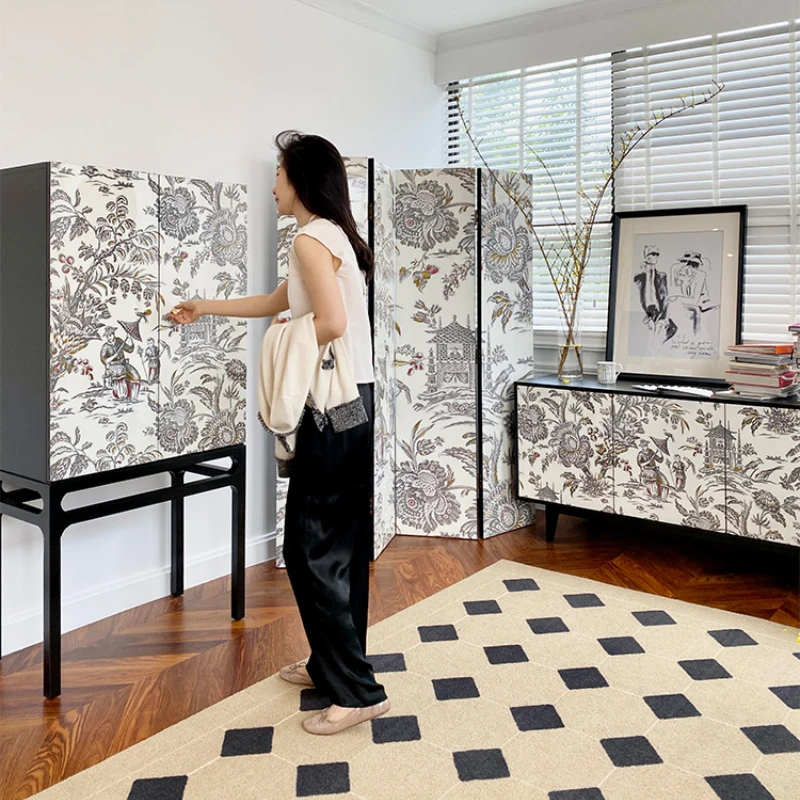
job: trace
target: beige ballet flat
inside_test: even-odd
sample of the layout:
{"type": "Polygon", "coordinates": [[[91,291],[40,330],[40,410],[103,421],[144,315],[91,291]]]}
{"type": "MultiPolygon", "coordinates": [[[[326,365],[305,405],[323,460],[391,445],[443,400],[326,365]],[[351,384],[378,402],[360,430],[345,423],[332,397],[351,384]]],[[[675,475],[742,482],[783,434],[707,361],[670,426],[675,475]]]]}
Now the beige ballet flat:
{"type": "Polygon", "coordinates": [[[306,669],[306,659],[301,661],[285,666],[279,670],[279,676],[287,682],[313,687],[315,686],[306,669]]]}
{"type": "Polygon", "coordinates": [[[303,727],[307,732],[318,735],[332,735],[351,727],[381,716],[389,711],[391,707],[390,701],[387,699],[377,704],[368,707],[348,708],[330,706],[321,712],[303,721],[303,727]]]}

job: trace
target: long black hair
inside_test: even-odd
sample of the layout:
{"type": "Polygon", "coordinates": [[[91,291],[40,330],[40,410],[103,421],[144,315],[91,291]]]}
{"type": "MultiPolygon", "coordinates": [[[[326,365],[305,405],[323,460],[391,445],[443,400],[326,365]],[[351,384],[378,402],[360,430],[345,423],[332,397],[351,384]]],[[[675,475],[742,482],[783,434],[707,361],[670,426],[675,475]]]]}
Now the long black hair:
{"type": "Polygon", "coordinates": [[[319,136],[304,134],[291,130],[286,130],[275,136],[275,145],[280,154],[280,163],[303,206],[313,214],[331,221],[340,226],[347,236],[356,255],[359,267],[365,274],[367,281],[372,279],[374,268],[373,253],[358,232],[351,209],[346,169],[343,159],[337,148],[329,141],[319,136]]]}

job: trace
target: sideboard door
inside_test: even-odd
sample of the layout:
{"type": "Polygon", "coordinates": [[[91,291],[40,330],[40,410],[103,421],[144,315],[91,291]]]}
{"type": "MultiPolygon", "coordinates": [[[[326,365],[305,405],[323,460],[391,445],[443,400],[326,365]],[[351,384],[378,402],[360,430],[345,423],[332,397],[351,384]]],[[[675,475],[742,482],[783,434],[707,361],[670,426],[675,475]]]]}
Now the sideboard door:
{"type": "Polygon", "coordinates": [[[50,208],[50,481],[144,463],[161,457],[155,438],[158,381],[149,380],[143,358],[143,343],[149,338],[158,343],[158,311],[159,233],[155,213],[157,181],[148,173],[55,163],[51,165],[50,208]]]}
{"type": "Polygon", "coordinates": [[[519,385],[517,389],[517,431],[518,491],[521,498],[566,504],[575,507],[614,512],[614,477],[612,467],[612,417],[614,398],[609,394],[519,385]]]}
{"type": "MultiPolygon", "coordinates": [[[[156,377],[160,385],[158,432],[159,446],[166,456],[200,452],[241,443],[245,441],[247,320],[208,315],[189,325],[175,325],[164,321],[157,352],[152,350],[146,360],[151,378],[156,377]]],[[[162,240],[160,281],[167,311],[182,299],[230,299],[247,295],[247,186],[161,175],[158,215],[162,240]]],[[[144,345],[153,348],[153,341],[144,345]]]]}
{"type": "Polygon", "coordinates": [[[679,400],[619,394],[615,396],[614,424],[616,511],[621,514],[714,531],[725,531],[725,475],[729,456],[728,443],[732,435],[725,423],[724,409],[717,403],[679,400]]]}
{"type": "Polygon", "coordinates": [[[747,405],[726,404],[726,425],[730,433],[726,440],[728,448],[726,456],[729,468],[726,475],[727,501],[727,529],[728,533],[800,546],[800,409],[747,405]]]}

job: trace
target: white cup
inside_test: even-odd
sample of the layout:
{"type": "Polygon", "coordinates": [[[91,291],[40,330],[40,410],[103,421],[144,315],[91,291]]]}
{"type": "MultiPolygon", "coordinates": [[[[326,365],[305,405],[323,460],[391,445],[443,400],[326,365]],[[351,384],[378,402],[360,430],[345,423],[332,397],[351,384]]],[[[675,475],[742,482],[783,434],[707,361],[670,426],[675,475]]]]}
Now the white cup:
{"type": "Polygon", "coordinates": [[[623,365],[617,362],[609,361],[597,361],[597,379],[600,384],[612,384],[616,383],[618,377],[623,369],[623,365]]]}

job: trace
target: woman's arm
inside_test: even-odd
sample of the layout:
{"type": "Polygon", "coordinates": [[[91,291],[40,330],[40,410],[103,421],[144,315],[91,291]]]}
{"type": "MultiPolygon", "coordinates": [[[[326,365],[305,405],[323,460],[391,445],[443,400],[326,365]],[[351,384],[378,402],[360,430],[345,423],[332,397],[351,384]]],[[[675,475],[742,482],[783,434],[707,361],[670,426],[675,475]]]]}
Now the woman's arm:
{"type": "Polygon", "coordinates": [[[337,281],[333,255],[321,242],[307,235],[300,234],[295,237],[294,245],[296,254],[300,263],[301,273],[311,302],[318,343],[324,345],[342,336],[347,326],[346,312],[337,281]]]}
{"type": "Polygon", "coordinates": [[[202,315],[215,315],[252,318],[257,317],[270,317],[289,309],[287,288],[289,281],[283,281],[272,293],[265,295],[259,295],[229,300],[213,300],[203,299],[183,301],[175,306],[170,313],[176,322],[186,324],[194,322],[202,315]]]}

